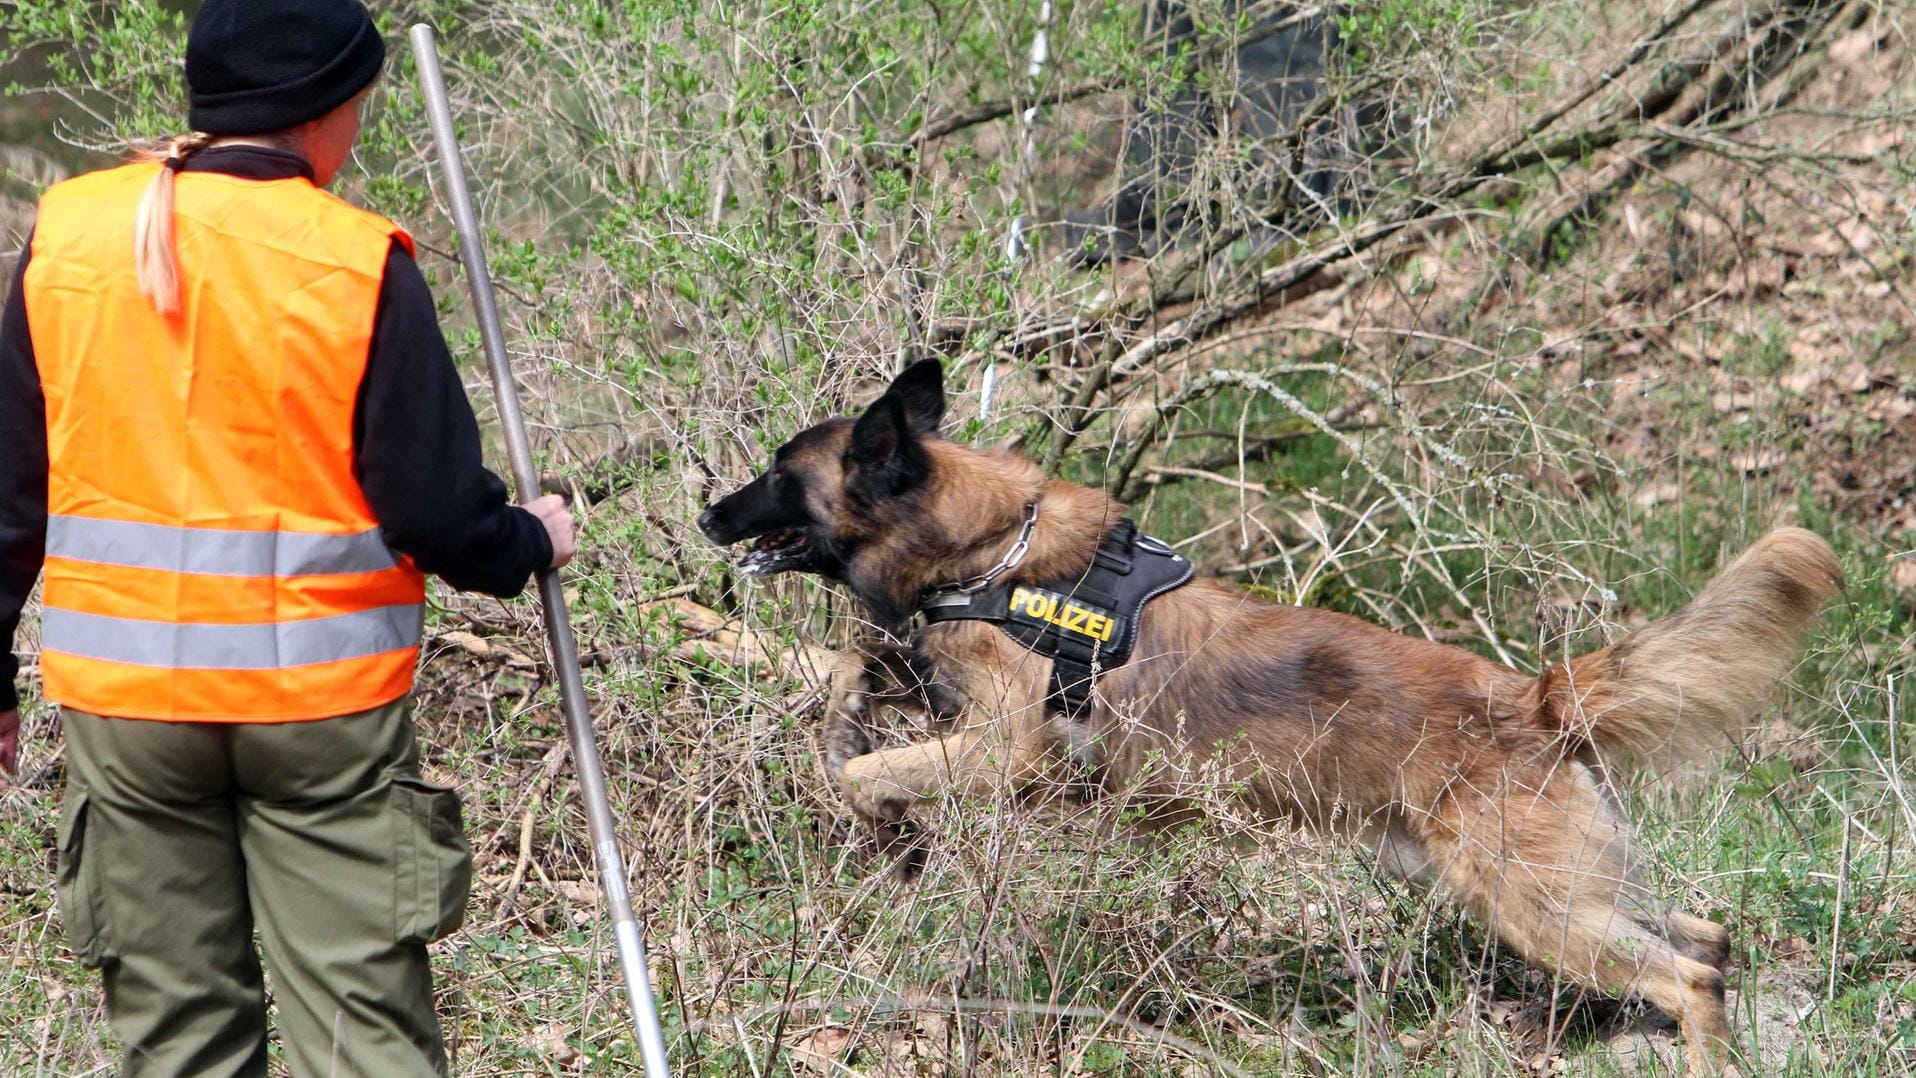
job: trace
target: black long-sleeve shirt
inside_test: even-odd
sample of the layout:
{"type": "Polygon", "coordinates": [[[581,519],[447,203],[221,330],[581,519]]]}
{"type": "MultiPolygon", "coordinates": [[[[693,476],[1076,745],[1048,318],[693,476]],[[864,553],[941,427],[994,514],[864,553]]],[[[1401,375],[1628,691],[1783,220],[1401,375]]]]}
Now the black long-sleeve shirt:
{"type": "MultiPolygon", "coordinates": [[[[509,502],[504,482],[483,465],[477,422],[440,329],[431,293],[415,261],[396,241],[387,259],[365,373],[356,400],[353,433],[356,475],[388,543],[455,587],[505,597],[518,595],[533,572],[550,564],[554,550],[541,522],[509,502]]],[[[22,610],[43,565],[48,507],[48,455],[44,398],[28,322],[23,283],[32,250],[29,238],[0,317],[0,637],[10,645],[0,653],[0,711],[17,707],[18,661],[11,648],[22,610]]],[[[185,170],[218,172],[261,181],[314,176],[308,163],[294,153],[236,145],[204,151],[190,158],[185,170]]]]}

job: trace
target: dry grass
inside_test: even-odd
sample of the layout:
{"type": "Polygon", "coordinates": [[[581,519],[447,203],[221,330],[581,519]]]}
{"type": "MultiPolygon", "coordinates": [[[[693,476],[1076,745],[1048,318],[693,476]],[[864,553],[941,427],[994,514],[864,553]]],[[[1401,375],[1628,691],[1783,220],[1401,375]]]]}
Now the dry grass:
{"type": "MultiPolygon", "coordinates": [[[[1096,271],[1068,266],[1056,217],[1116,186],[1107,164],[1137,103],[1230,83],[1231,47],[1204,47],[1195,82],[1135,39],[1135,9],[1072,7],[1055,22],[1032,162],[1015,153],[1034,6],[608,4],[457,3],[441,10],[467,142],[546,470],[580,495],[588,551],[570,578],[608,770],[679,1067],[709,1075],[1360,1074],[1673,1073],[1675,1042],[1639,1011],[1556,1013],[1570,999],[1440,904],[1377,879],[1351,850],[1287,835],[1138,834],[1124,805],[940,803],[924,882],[897,884],[831,790],[819,762],[817,653],[860,631],[846,598],[806,581],[748,585],[696,537],[691,517],[793,431],[859,402],[906,357],[942,353],[961,387],[953,434],[1016,442],[1064,475],[1122,487],[1149,528],[1248,588],[1342,609],[1534,668],[1676,606],[1725,553],[1782,519],[1831,534],[1854,584],[1788,691],[1730,765],[1633,798],[1660,887],[1733,930],[1745,1074],[1916,1073],[1916,809],[1907,787],[1916,525],[1906,461],[1915,447],[1908,6],[1699,3],[1688,18],[1640,5],[1373,4],[1351,35],[1373,58],[1330,77],[1325,122],[1354,125],[1361,103],[1381,102],[1391,121],[1311,145],[1353,177],[1330,216],[1299,209],[1278,155],[1210,137],[1193,154],[1193,230],[1150,258],[1096,271]],[[999,248],[1021,199],[1038,207],[1035,255],[1007,265],[999,248]],[[982,418],[977,391],[993,366],[997,408],[982,418]]],[[[420,699],[431,767],[464,791],[480,877],[466,930],[436,948],[460,1074],[631,1073],[634,1060],[532,607],[440,593],[420,699]]],[[[61,747],[50,713],[32,709],[22,785],[0,796],[0,1072],[100,1073],[114,1052],[91,982],[63,950],[48,888],[61,747]]],[[[426,129],[404,71],[387,85],[354,192],[418,232],[460,350],[476,354],[430,179],[426,129]]],[[[152,127],[165,28],[63,90],[125,133],[152,127]]],[[[75,141],[106,142],[101,124],[69,110],[75,141]]]]}

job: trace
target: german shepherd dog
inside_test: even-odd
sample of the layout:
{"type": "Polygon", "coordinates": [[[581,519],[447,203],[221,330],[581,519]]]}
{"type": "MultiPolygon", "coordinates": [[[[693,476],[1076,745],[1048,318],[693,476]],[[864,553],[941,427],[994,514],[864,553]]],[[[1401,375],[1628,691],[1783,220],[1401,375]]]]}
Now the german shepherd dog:
{"type": "MultiPolygon", "coordinates": [[[[1129,663],[1102,673],[1091,706],[1070,719],[1046,711],[1049,665],[987,621],[949,621],[923,628],[911,643],[909,668],[953,733],[939,740],[871,752],[861,719],[891,662],[850,661],[836,676],[827,728],[827,764],[852,808],[884,829],[942,791],[1004,795],[1070,774],[1188,813],[1191,774],[1219,775],[1239,800],[1233,811],[1357,837],[1388,871],[1448,894],[1533,963],[1615,995],[1633,990],[1681,1023],[1690,1075],[1721,1074],[1729,1033],[1724,995],[1730,937],[1719,924],[1659,905],[1641,878],[1620,807],[1599,765],[1720,739],[1746,722],[1797,657],[1806,628],[1844,581],[1830,546],[1807,530],[1782,528],[1763,536],[1678,612],[1601,649],[1529,675],[1441,643],[1405,636],[1341,613],[1261,601],[1216,582],[1197,580],[1147,605],[1129,663]]],[[[772,468],[701,514],[700,530],[719,546],[757,539],[739,565],[750,575],[802,571],[847,583],[879,625],[902,635],[925,591],[981,573],[1006,560],[1036,503],[1028,550],[1003,580],[1033,585],[1082,573],[1124,508],[1103,492],[1046,477],[1037,465],[1009,451],[968,449],[938,435],[945,407],[940,366],[933,359],[908,367],[861,416],[827,419],[777,449],[772,468]]]]}

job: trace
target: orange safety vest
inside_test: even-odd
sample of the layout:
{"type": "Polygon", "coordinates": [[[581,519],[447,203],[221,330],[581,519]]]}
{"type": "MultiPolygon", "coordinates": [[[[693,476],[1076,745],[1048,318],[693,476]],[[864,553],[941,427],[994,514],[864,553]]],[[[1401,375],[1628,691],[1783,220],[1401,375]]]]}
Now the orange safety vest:
{"type": "Polygon", "coordinates": [[[404,231],[297,178],[265,182],[196,171],[177,175],[175,224],[181,273],[181,311],[162,318],[139,291],[132,252],[136,209],[159,164],[136,164],[85,175],[49,188],[41,200],[23,294],[45,399],[50,467],[41,665],[45,697],[80,711],[117,717],[226,722],[277,722],[346,715],[398,700],[411,690],[422,625],[424,575],[388,547],[354,474],[353,415],[368,356],[384,269],[394,237],[412,249],[404,231]]]}

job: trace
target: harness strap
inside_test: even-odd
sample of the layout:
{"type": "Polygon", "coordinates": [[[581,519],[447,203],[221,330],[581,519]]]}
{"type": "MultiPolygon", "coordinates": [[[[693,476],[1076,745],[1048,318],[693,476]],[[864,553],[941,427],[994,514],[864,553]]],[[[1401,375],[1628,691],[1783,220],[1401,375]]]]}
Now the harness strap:
{"type": "Polygon", "coordinates": [[[1139,535],[1133,522],[1124,518],[1106,533],[1090,565],[1079,576],[1035,585],[1005,583],[977,592],[951,588],[930,591],[920,604],[928,625],[961,619],[993,622],[1026,649],[1052,660],[1046,709],[1075,720],[1088,708],[1099,674],[1125,664],[1135,645],[1143,608],[1149,601],[1188,582],[1196,573],[1191,563],[1154,538],[1139,535]]]}

